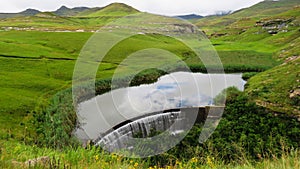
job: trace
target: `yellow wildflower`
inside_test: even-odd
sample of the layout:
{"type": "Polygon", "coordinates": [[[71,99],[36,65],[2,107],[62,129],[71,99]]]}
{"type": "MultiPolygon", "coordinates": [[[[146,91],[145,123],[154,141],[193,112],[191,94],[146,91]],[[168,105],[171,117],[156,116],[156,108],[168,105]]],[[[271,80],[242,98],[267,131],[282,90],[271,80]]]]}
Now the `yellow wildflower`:
{"type": "Polygon", "coordinates": [[[199,160],[195,157],[194,157],[190,160],[194,163],[197,163],[198,161],[199,160]]]}
{"type": "Polygon", "coordinates": [[[96,155],[94,157],[97,162],[99,158],[99,157],[100,156],[96,155]]]}
{"type": "Polygon", "coordinates": [[[112,154],[112,157],[113,159],[118,157],[117,156],[116,154],[112,154]]]}
{"type": "Polygon", "coordinates": [[[214,168],[214,163],[213,162],[214,158],[210,158],[210,156],[207,156],[207,164],[212,168],[214,168]]]}

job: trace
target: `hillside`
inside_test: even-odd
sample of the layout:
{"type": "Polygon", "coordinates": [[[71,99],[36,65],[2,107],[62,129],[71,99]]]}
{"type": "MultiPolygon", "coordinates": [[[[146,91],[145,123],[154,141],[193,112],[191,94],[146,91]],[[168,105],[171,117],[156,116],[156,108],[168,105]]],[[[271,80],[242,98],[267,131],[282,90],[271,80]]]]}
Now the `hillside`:
{"type": "MultiPolygon", "coordinates": [[[[249,57],[250,52],[255,52],[259,53],[260,57],[266,57],[268,54],[272,59],[278,63],[283,63],[287,62],[292,58],[298,57],[300,54],[299,43],[300,45],[300,8],[298,0],[282,0],[278,1],[264,1],[248,8],[240,10],[228,15],[222,16],[212,16],[197,20],[194,23],[207,33],[221,58],[227,58],[226,53],[230,51],[230,54],[236,55],[248,51],[243,57],[249,57]]],[[[288,91],[298,90],[299,86],[299,69],[298,60],[293,62],[275,67],[266,72],[260,73],[248,81],[249,88],[247,92],[253,99],[257,100],[257,104],[282,113],[293,114],[299,114],[298,102],[293,103],[289,97],[288,91]],[[284,69],[289,73],[289,80],[286,79],[284,69]],[[262,80],[267,77],[269,79],[262,80]],[[285,82],[280,84],[280,81],[285,82]]],[[[251,57],[248,62],[251,62],[251,57]]]]}
{"type": "Polygon", "coordinates": [[[299,4],[299,0],[282,0],[278,1],[264,1],[257,4],[251,7],[237,11],[229,15],[221,16],[209,16],[199,20],[192,22],[201,28],[209,33],[208,35],[209,35],[213,32],[223,31],[225,26],[228,29],[235,25],[238,25],[241,30],[248,27],[253,27],[256,23],[258,21],[263,18],[272,17],[281,13],[283,13],[297,7],[299,4]]]}
{"type": "Polygon", "coordinates": [[[299,0],[280,0],[276,1],[270,0],[266,0],[264,1],[259,3],[249,8],[244,9],[237,11],[236,11],[230,16],[234,17],[238,19],[244,17],[254,17],[258,18],[265,17],[278,14],[286,11],[289,10],[295,6],[299,5],[299,0]]]}
{"type": "Polygon", "coordinates": [[[139,11],[133,8],[132,7],[122,3],[113,3],[111,4],[99,9],[97,8],[93,8],[89,10],[87,10],[83,12],[78,14],[77,16],[86,17],[99,17],[108,16],[112,17],[119,16],[125,16],[131,14],[133,14],[139,12],[139,11]]]}
{"type": "Polygon", "coordinates": [[[248,85],[246,92],[253,98],[254,98],[258,105],[268,108],[276,112],[281,113],[286,113],[293,116],[297,116],[300,121],[300,56],[296,56],[289,58],[286,62],[281,65],[267,71],[261,73],[255,76],[249,80],[248,85]]]}

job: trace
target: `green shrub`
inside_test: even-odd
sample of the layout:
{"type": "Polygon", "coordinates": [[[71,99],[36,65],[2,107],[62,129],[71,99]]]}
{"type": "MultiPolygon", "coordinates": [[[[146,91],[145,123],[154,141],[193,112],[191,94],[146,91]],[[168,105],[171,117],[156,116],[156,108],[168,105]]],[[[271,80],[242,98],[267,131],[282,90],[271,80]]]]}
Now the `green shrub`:
{"type": "Polygon", "coordinates": [[[242,77],[244,80],[248,80],[249,79],[259,73],[257,72],[244,72],[242,76],[242,77]]]}
{"type": "Polygon", "coordinates": [[[280,157],[284,152],[300,147],[300,123],[294,118],[283,115],[276,115],[263,108],[259,107],[252,101],[248,99],[248,96],[234,88],[230,88],[220,95],[220,98],[226,95],[226,107],[222,118],[217,128],[209,139],[205,143],[201,144],[198,141],[200,132],[202,131],[202,125],[196,125],[191,129],[186,137],[175,147],[170,150],[165,154],[154,157],[152,159],[153,164],[158,163],[163,164],[166,155],[173,159],[177,159],[182,161],[196,157],[202,158],[208,156],[213,157],[216,159],[222,159],[225,163],[236,162],[243,160],[258,160],[262,158],[273,157],[280,157]]]}
{"type": "MultiPolygon", "coordinates": [[[[200,132],[202,131],[202,124],[195,125],[185,138],[175,147],[163,154],[143,159],[150,165],[155,166],[159,164],[160,166],[175,165],[175,161],[186,161],[193,158],[198,158],[201,165],[206,163],[206,157],[213,157],[211,158],[221,160],[225,163],[244,163],[246,162],[241,160],[258,160],[262,158],[279,157],[284,153],[299,147],[300,131],[300,124],[296,119],[282,115],[275,115],[269,111],[257,106],[253,101],[249,100],[247,95],[233,87],[223,91],[220,97],[226,96],[226,107],[223,117],[213,135],[205,143],[201,144],[198,141],[200,132]]],[[[152,145],[156,143],[148,143],[152,145]]],[[[138,146],[143,146],[142,144],[138,146]]]]}

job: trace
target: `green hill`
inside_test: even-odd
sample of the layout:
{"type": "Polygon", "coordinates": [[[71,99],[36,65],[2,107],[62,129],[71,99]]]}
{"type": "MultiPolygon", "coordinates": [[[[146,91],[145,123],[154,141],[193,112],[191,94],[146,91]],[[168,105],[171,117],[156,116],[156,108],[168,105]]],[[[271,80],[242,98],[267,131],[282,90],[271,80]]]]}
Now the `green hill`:
{"type": "Polygon", "coordinates": [[[282,0],[280,1],[264,1],[249,8],[240,10],[225,16],[212,16],[201,19],[195,22],[199,27],[203,29],[210,38],[221,58],[233,58],[228,55],[237,55],[244,53],[243,57],[248,58],[250,63],[252,59],[249,57],[252,52],[257,52],[259,57],[265,58],[269,55],[271,60],[276,61],[282,65],[273,68],[265,72],[258,74],[249,80],[248,84],[247,93],[260,105],[281,113],[285,113],[295,115],[300,114],[298,106],[299,102],[291,100],[297,100],[299,96],[291,99],[288,92],[299,89],[299,59],[295,61],[290,62],[290,58],[296,58],[300,55],[300,51],[299,47],[300,43],[300,9],[298,0],[282,0]]]}
{"type": "Polygon", "coordinates": [[[281,65],[267,71],[261,73],[253,77],[249,80],[248,85],[246,92],[253,98],[254,98],[257,104],[270,109],[276,112],[281,113],[286,113],[293,116],[297,116],[300,120],[300,56],[294,56],[281,65]]]}
{"type": "Polygon", "coordinates": [[[234,12],[231,16],[236,18],[249,17],[256,17],[258,18],[265,17],[273,15],[278,15],[276,14],[284,12],[288,10],[289,10],[295,6],[299,5],[299,0],[280,0],[276,1],[270,0],[266,0],[264,1],[259,3],[251,7],[237,11],[234,12]]]}
{"type": "Polygon", "coordinates": [[[109,5],[102,8],[93,8],[91,9],[78,14],[78,16],[91,17],[112,16],[110,17],[117,16],[125,16],[131,14],[133,14],[139,12],[139,11],[133,8],[132,7],[122,3],[113,3],[109,5]]]}
{"type": "Polygon", "coordinates": [[[229,15],[221,16],[209,16],[193,22],[202,29],[208,32],[209,33],[213,33],[220,30],[224,30],[224,26],[228,29],[232,26],[238,25],[241,29],[254,26],[256,22],[257,21],[263,18],[272,17],[281,13],[283,13],[292,9],[298,6],[299,4],[299,0],[282,0],[278,1],[264,1],[257,4],[248,8],[242,9],[233,13],[229,15]]]}

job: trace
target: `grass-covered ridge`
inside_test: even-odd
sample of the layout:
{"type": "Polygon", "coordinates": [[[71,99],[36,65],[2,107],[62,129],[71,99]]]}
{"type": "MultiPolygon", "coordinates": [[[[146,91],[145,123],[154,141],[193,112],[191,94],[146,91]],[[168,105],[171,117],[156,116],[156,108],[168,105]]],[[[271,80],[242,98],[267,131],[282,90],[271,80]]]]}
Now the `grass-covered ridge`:
{"type": "Polygon", "coordinates": [[[193,22],[207,33],[223,61],[227,57],[226,53],[232,54],[236,56],[242,55],[241,59],[247,59],[246,65],[250,65],[254,62],[258,62],[265,66],[269,65],[269,68],[274,67],[271,70],[258,74],[249,80],[249,86],[246,90],[250,96],[257,101],[257,104],[271,109],[280,113],[299,115],[299,104],[297,101],[297,96],[290,98],[290,91],[299,90],[299,67],[297,58],[299,57],[300,53],[299,45],[300,41],[299,37],[300,33],[299,29],[300,23],[300,10],[297,0],[282,0],[278,1],[264,1],[249,8],[241,10],[225,16],[216,16],[206,17],[193,22]],[[258,61],[255,57],[263,60],[258,61]]]}
{"type": "Polygon", "coordinates": [[[124,16],[132,14],[139,12],[139,11],[133,8],[132,7],[122,3],[113,3],[104,7],[99,10],[87,10],[78,14],[78,16],[89,17],[94,17],[111,16],[124,16]]]}

